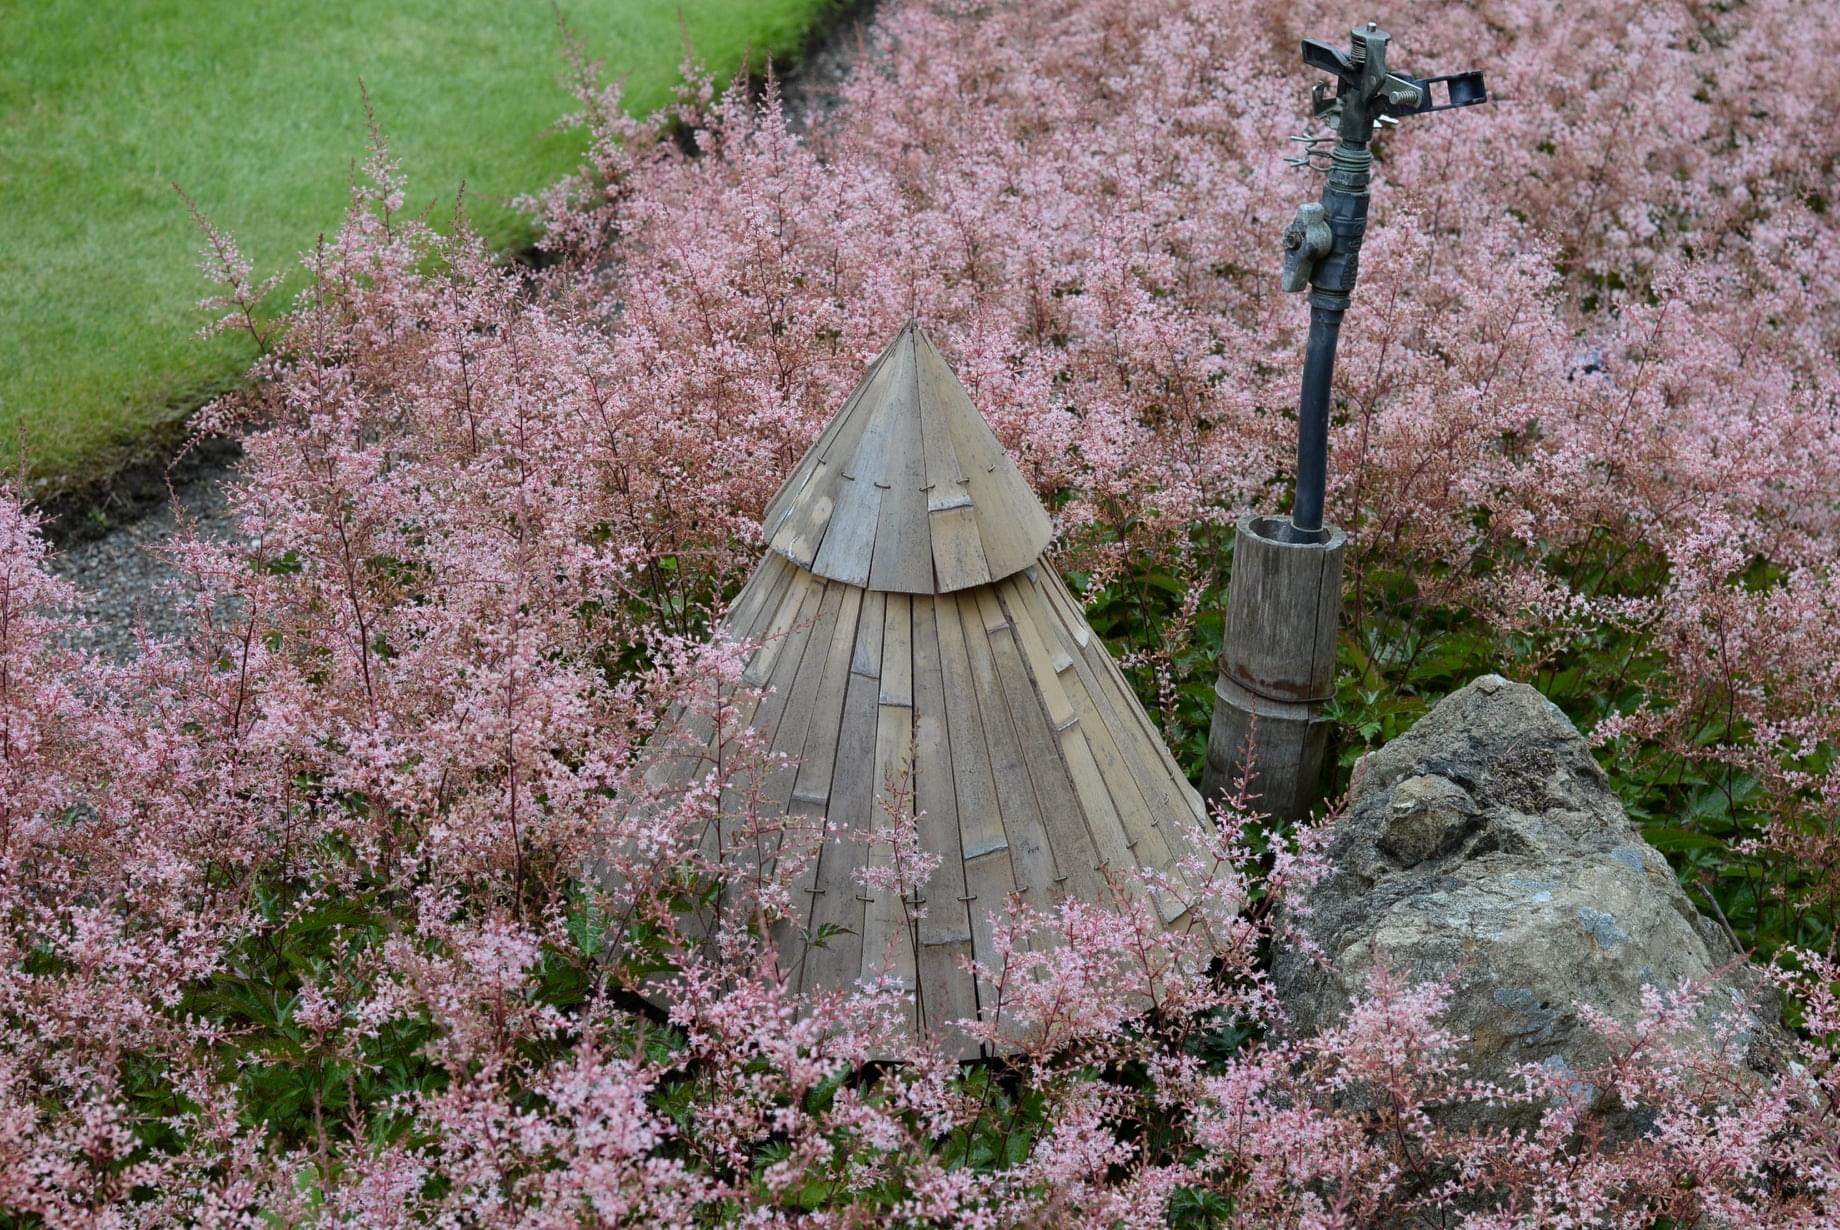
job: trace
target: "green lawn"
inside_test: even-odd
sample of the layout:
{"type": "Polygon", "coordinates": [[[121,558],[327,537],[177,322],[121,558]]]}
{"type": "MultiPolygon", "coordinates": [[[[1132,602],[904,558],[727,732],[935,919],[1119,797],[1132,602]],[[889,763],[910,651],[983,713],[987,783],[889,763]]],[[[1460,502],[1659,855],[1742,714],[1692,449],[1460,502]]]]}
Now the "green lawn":
{"type": "MultiPolygon", "coordinates": [[[[524,237],[508,199],[553,180],[574,165],[582,138],[553,128],[573,104],[558,83],[565,62],[550,0],[37,0],[5,6],[0,25],[0,292],[0,459],[10,467],[21,423],[34,475],[53,484],[83,475],[236,377],[251,355],[242,338],[200,342],[198,235],[171,184],[180,183],[212,221],[236,236],[262,276],[291,262],[341,215],[349,167],[366,149],[360,79],[410,180],[412,206],[438,200],[444,213],[462,180],[475,221],[499,242],[524,237]]],[[[568,23],[613,75],[626,75],[631,105],[647,110],[668,98],[687,34],[703,61],[727,72],[743,57],[793,50],[827,0],[559,0],[568,23]]]]}

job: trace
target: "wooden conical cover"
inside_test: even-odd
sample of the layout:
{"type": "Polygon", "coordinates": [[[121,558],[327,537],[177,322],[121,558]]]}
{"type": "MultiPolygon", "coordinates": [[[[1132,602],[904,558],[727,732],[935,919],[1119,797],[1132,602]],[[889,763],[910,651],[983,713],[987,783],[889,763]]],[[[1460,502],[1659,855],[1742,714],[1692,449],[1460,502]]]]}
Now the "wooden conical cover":
{"type": "Polygon", "coordinates": [[[1051,538],[1051,521],[953,373],[917,324],[910,323],[882,353],[839,413],[800,462],[766,511],[762,528],[769,547],[816,575],[886,592],[943,594],[1003,579],[1036,562],[1051,538]]]}
{"type": "MultiPolygon", "coordinates": [[[[919,843],[942,863],[919,896],[925,917],[913,928],[899,898],[863,886],[862,865],[890,858],[888,845],[830,840],[796,886],[793,903],[806,924],[779,937],[802,989],[844,986],[891,971],[916,991],[914,1025],[970,1056],[978,1047],[950,1027],[991,995],[962,968],[964,958],[994,959],[990,917],[1013,894],[1044,910],[1065,896],[1100,900],[1106,868],[1154,867],[1175,876],[1190,832],[1206,821],[1204,807],[1061,578],[1037,557],[1048,540],[1048,519],[924,334],[909,325],[880,359],[780,492],[766,518],[771,550],[729,610],[725,632],[756,645],[745,679],[761,692],[747,720],[787,762],[764,785],[768,813],[823,818],[848,831],[887,829],[891,799],[917,818],[919,843]]],[[[671,779],[689,785],[711,771],[711,759],[692,755],[669,760],[671,779]]],[[[705,853],[751,858],[727,833],[710,833],[705,853]]],[[[1181,903],[1157,901],[1166,923],[1182,917],[1181,903]]]]}

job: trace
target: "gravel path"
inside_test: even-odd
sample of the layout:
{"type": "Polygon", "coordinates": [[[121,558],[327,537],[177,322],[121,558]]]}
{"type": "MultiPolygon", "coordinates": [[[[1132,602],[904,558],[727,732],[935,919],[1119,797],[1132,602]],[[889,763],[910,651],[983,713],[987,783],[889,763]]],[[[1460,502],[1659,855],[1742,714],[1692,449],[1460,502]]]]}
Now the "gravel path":
{"type": "Polygon", "coordinates": [[[136,653],[141,628],[151,637],[171,637],[183,629],[170,587],[176,575],[158,549],[176,536],[183,521],[207,537],[227,540],[235,531],[226,488],[234,472],[234,459],[224,458],[195,469],[169,499],[87,541],[72,542],[52,557],[51,570],[76,585],[80,592],[79,611],[88,622],[86,631],[74,639],[79,646],[126,658],[136,653]]]}
{"type": "MultiPolygon", "coordinates": [[[[169,498],[128,502],[128,510],[111,518],[115,524],[96,537],[73,532],[51,560],[52,571],[80,589],[79,609],[89,626],[76,640],[80,646],[124,658],[135,655],[142,627],[153,637],[175,636],[184,629],[171,590],[176,576],[159,549],[189,523],[208,538],[228,539],[235,531],[226,487],[233,481],[240,450],[229,446],[210,459],[187,464],[183,477],[175,473],[169,498]]],[[[782,74],[782,94],[790,129],[802,134],[823,123],[840,105],[835,87],[845,80],[863,55],[878,0],[857,0],[837,15],[795,65],[782,74]]]]}
{"type": "Polygon", "coordinates": [[[802,57],[781,75],[783,105],[789,129],[801,135],[824,124],[842,103],[837,90],[869,52],[869,34],[880,0],[856,0],[833,17],[816,42],[802,57]]]}

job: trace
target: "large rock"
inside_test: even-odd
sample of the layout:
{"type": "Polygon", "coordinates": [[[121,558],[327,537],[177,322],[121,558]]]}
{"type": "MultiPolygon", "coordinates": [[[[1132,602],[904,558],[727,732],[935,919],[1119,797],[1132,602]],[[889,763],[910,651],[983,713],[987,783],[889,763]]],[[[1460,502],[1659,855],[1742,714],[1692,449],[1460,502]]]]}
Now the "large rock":
{"type": "MultiPolygon", "coordinates": [[[[1724,1042],[1728,1056],[1756,1069],[1772,1065],[1778,1036],[1772,1005],[1722,929],[1698,914],[1662,856],[1638,837],[1583,739],[1559,709],[1533,689],[1490,674],[1449,696],[1406,734],[1360,761],[1328,851],[1335,873],[1306,893],[1308,912],[1292,911],[1289,920],[1318,946],[1320,963],[1295,944],[1281,944],[1275,955],[1275,986],[1296,1027],[1307,1035],[1337,1020],[1378,962],[1413,980],[1458,976],[1448,1025],[1468,1040],[1463,1057],[1473,1077],[1510,1083],[1514,1067],[1534,1062],[1562,1072],[1582,1072],[1603,1060],[1606,1047],[1576,1011],[1585,1003],[1632,1022],[1645,985],[1669,990],[1689,980],[1719,979],[1700,1021],[1699,1045],[1714,1047],[1715,1018],[1735,1019],[1741,1027],[1724,1042]]],[[[1502,1112],[1473,1107],[1451,1113],[1455,1120],[1501,1119],[1502,1112]]],[[[1624,1108],[1604,1105],[1605,1112],[1627,1124],[1624,1108]]]]}

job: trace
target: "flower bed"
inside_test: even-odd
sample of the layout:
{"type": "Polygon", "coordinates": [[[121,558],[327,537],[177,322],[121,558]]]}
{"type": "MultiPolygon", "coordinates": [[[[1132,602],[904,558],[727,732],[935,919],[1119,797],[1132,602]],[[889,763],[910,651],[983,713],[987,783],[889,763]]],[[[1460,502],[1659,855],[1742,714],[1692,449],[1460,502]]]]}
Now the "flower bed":
{"type": "MultiPolygon", "coordinates": [[[[685,705],[732,716],[743,646],[703,644],[711,611],[757,556],[757,515],[779,480],[901,320],[921,316],[1056,515],[1059,559],[1193,761],[1232,520],[1283,498],[1303,312],[1275,291],[1276,233],[1314,183],[1280,164],[1303,100],[1295,40],[1337,29],[1329,5],[1059,2],[994,8],[912,4],[892,10],[833,130],[794,142],[773,106],[692,90],[670,115],[639,123],[585,80],[592,163],[541,203],[556,264],[521,276],[401,215],[402,188],[380,148],[252,395],[219,412],[250,427],[243,544],[175,547],[195,587],[195,632],[118,666],[60,649],[66,591],[46,578],[24,513],[0,509],[0,909],[6,913],[0,1207],[61,1225],[117,1221],[771,1224],[812,1213],[838,1223],[1359,1225],[1443,1208],[1472,1225],[1782,1223],[1831,1215],[1835,854],[1839,459],[1831,180],[1840,13],[1788,4],[1423,5],[1393,31],[1415,71],[1487,67],[1497,103],[1390,136],[1379,157],[1378,213],[1338,377],[1330,515],[1351,532],[1342,718],[1347,752],[1394,732],[1454,681],[1499,663],[1595,723],[1628,804],[1795,991],[1804,1067],[1772,1084],[1717,1070],[1668,1041],[1689,1004],[1657,998],[1643,1020],[1614,1025],[1609,1069],[1497,1091],[1469,1085],[1436,1018],[1448,989],[1382,977],[1340,1030],[1291,1038],[1260,974],[1272,903],[1317,865],[1313,836],[1270,832],[1242,799],[1192,878],[1225,960],[1105,902],[1000,919],[1011,968],[987,1014],[1016,1057],[969,1072],[899,1041],[887,985],[798,1005],[747,927],[702,951],[676,935],[676,907],[729,871],[698,857],[698,837],[728,794],[743,841],[771,833],[745,805],[766,753],[737,728],[717,780],[639,808],[649,744],[685,705]],[[1533,1136],[1447,1131],[1434,1109],[1473,1097],[1549,1102],[1533,1136]],[[1652,1134],[1603,1138],[1579,1081],[1648,1110],[1652,1134]],[[588,893],[578,873],[590,857],[615,861],[619,892],[588,893]],[[668,1023],[642,1012],[641,986],[673,1004],[668,1023]]],[[[743,883],[755,934],[780,917],[783,885],[743,883]]]]}

